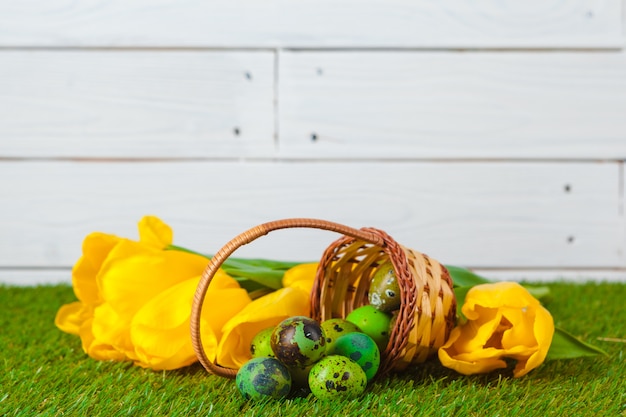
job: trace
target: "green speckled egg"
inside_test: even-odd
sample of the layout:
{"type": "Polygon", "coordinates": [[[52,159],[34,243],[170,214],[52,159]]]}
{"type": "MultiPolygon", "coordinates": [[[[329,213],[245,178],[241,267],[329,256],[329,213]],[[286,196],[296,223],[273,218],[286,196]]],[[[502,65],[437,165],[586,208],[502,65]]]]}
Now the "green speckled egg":
{"type": "Polygon", "coordinates": [[[309,374],[309,386],[312,393],[315,397],[321,400],[350,399],[355,398],[362,394],[365,390],[367,385],[367,378],[365,373],[361,367],[354,361],[346,357],[338,355],[331,355],[323,358],[313,366],[309,374]]]}
{"type": "Polygon", "coordinates": [[[362,367],[365,373],[368,381],[372,380],[377,373],[380,363],[380,352],[376,343],[371,337],[364,333],[349,333],[337,339],[332,350],[327,353],[330,355],[335,354],[344,356],[353,360],[362,367]]]}
{"type": "Polygon", "coordinates": [[[326,341],[320,323],[308,317],[302,316],[295,316],[286,319],[279,323],[273,331],[271,337],[271,346],[275,356],[282,362],[289,367],[305,367],[314,363],[324,356],[326,347],[326,341]]]}
{"type": "Polygon", "coordinates": [[[333,347],[336,340],[343,335],[348,334],[354,332],[360,332],[360,329],[353,323],[345,319],[341,318],[333,318],[323,321],[321,324],[322,329],[326,338],[326,350],[327,352],[331,351],[333,347]]]}
{"type": "Polygon", "coordinates": [[[353,323],[360,328],[362,332],[370,336],[376,343],[380,351],[384,352],[389,341],[390,333],[390,324],[392,316],[375,308],[373,305],[364,305],[350,312],[346,318],[349,321],[353,323]]]}
{"type": "Polygon", "coordinates": [[[388,261],[381,265],[372,278],[369,289],[368,297],[369,303],[378,309],[385,312],[390,312],[400,308],[401,302],[400,288],[397,279],[392,263],[388,261]]]}
{"type": "Polygon", "coordinates": [[[273,326],[260,331],[256,334],[252,340],[250,348],[251,355],[254,359],[254,357],[275,357],[275,356],[271,347],[271,335],[275,327],[273,326]]]}
{"type": "Polygon", "coordinates": [[[259,400],[265,398],[281,398],[285,397],[290,393],[291,387],[291,377],[286,366],[275,358],[263,357],[258,357],[250,360],[243,365],[236,374],[236,384],[240,392],[246,400],[259,400]]]}

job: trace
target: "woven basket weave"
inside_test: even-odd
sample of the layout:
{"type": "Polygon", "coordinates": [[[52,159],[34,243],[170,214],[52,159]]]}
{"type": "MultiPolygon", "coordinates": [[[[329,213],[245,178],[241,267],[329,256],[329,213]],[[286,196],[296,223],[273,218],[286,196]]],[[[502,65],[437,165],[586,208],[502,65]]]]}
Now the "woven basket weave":
{"type": "Polygon", "coordinates": [[[346,317],[352,310],[368,303],[369,284],[378,267],[388,260],[392,262],[400,289],[401,305],[391,331],[389,343],[382,354],[378,375],[383,375],[393,370],[402,370],[410,364],[423,362],[445,342],[456,321],[456,302],[449,273],[443,265],[426,255],[404,247],[383,231],[372,228],[357,229],[324,220],[301,218],[279,220],[259,225],[235,237],[220,249],[211,259],[200,280],[194,298],[191,315],[191,332],[192,344],[199,361],[208,372],[225,377],[234,378],[238,370],[220,366],[209,359],[204,351],[200,330],[200,315],[207,290],[213,277],[224,261],[237,249],[274,230],[289,228],[313,228],[333,231],[344,235],[330,245],[325,251],[319,263],[311,295],[311,317],[319,321],[337,317],[346,317]]]}

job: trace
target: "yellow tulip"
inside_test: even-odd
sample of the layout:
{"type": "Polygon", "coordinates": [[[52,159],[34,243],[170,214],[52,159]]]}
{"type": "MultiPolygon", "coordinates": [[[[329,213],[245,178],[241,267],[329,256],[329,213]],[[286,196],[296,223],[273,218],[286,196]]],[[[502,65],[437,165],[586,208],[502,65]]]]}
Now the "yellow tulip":
{"type": "Polygon", "coordinates": [[[250,346],[253,338],[259,331],[269,327],[275,326],[283,320],[291,316],[302,315],[306,316],[310,315],[309,294],[300,288],[292,287],[285,287],[254,300],[225,324],[222,329],[223,334],[217,348],[217,363],[227,368],[238,369],[251,358],[250,346]]]}
{"type": "MultiPolygon", "coordinates": [[[[191,312],[190,302],[195,291],[193,285],[208,263],[207,258],[187,252],[164,250],[172,241],[172,229],[156,217],[146,215],[139,223],[139,242],[103,233],[91,233],[84,239],[82,256],[75,265],[72,272],[73,289],[79,301],[62,306],[57,313],[55,323],[59,329],[80,336],[84,351],[92,358],[103,360],[135,360],[139,365],[164,369],[189,363],[188,326],[183,337],[180,331],[191,312]],[[160,343],[160,350],[154,348],[154,333],[160,328],[164,331],[160,343]],[[166,331],[170,331],[179,330],[180,339],[168,339],[176,347],[168,346],[166,331]],[[167,311],[168,302],[181,308],[167,311]],[[134,319],[136,324],[131,334],[134,319]],[[154,314],[152,321],[147,317],[154,314]]],[[[249,302],[249,298],[236,282],[222,271],[218,271],[212,292],[228,289],[234,290],[231,310],[224,310],[227,315],[249,302]]],[[[206,326],[211,338],[216,328],[218,332],[225,320],[206,326]]]]}
{"type": "Polygon", "coordinates": [[[438,351],[439,359],[443,365],[465,375],[484,373],[508,367],[504,358],[515,360],[514,377],[523,376],[541,364],[545,360],[554,332],[553,318],[547,310],[520,284],[512,282],[499,282],[475,286],[468,292],[462,310],[468,320],[453,329],[448,340],[438,351]]]}
{"type": "MultiPolygon", "coordinates": [[[[64,306],[60,309],[55,321],[57,326],[62,330],[76,335],[82,323],[93,317],[94,308],[103,302],[97,279],[103,264],[113,249],[121,242],[127,240],[114,235],[97,232],[88,234],[83,241],[81,258],[77,261],[72,270],[72,282],[74,293],[79,301],[64,306]]],[[[159,249],[163,249],[172,243],[172,231],[170,227],[154,216],[144,216],[140,221],[138,226],[139,230],[140,242],[145,245],[159,249]]]]}

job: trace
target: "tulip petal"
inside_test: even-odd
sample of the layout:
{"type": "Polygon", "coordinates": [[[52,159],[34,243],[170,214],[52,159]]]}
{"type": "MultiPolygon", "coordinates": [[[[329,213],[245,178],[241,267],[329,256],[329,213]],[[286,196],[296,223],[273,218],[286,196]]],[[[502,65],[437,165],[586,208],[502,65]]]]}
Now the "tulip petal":
{"type": "Polygon", "coordinates": [[[128,359],[124,353],[116,349],[110,344],[97,340],[93,334],[93,318],[87,321],[82,325],[79,333],[81,340],[83,350],[92,358],[98,360],[106,360],[123,361],[128,359]]]}
{"type": "Polygon", "coordinates": [[[316,275],[319,263],[315,262],[316,263],[308,263],[300,264],[294,267],[288,269],[284,274],[282,279],[282,283],[283,287],[288,287],[296,285],[306,288],[308,285],[312,286],[314,280],[316,275]],[[307,284],[296,284],[300,281],[305,281],[303,282],[307,284]]]}
{"type": "Polygon", "coordinates": [[[81,302],[74,302],[62,306],[58,311],[55,317],[55,325],[61,330],[67,333],[78,335],[82,324],[93,317],[93,308],[85,305],[81,302]]]}
{"type": "Polygon", "coordinates": [[[518,363],[514,371],[514,376],[517,377],[523,376],[540,365],[544,362],[551,344],[554,333],[554,324],[553,319],[548,310],[541,306],[537,308],[534,323],[534,333],[537,344],[537,348],[535,352],[530,355],[525,363],[518,363]]]}
{"type": "Polygon", "coordinates": [[[522,309],[502,308],[503,314],[512,325],[509,329],[504,332],[502,336],[502,347],[505,349],[509,349],[516,346],[537,347],[537,342],[534,335],[535,310],[526,308],[522,309]]]}
{"type": "Polygon", "coordinates": [[[474,311],[478,317],[474,320],[469,320],[466,325],[462,328],[462,332],[457,342],[456,349],[462,352],[471,352],[483,348],[488,342],[500,324],[502,316],[498,310],[493,308],[484,308],[481,306],[476,306],[474,311]]]}
{"type": "MultiPolygon", "coordinates": [[[[194,295],[200,279],[196,277],[184,281],[165,290],[154,297],[140,308],[132,319],[132,325],[139,325],[157,329],[170,329],[180,326],[189,321],[194,295]]],[[[204,303],[207,307],[207,311],[212,310],[219,312],[211,316],[212,326],[220,330],[224,323],[232,316],[231,311],[237,312],[246,304],[250,302],[247,292],[239,287],[238,282],[224,273],[218,271],[206,293],[204,303]]]]}
{"type": "Polygon", "coordinates": [[[173,231],[170,226],[166,224],[156,216],[144,216],[138,223],[139,234],[141,243],[160,249],[163,249],[172,244],[173,240],[173,231]]]}
{"type": "Polygon", "coordinates": [[[120,316],[109,304],[105,303],[95,308],[94,312],[94,316],[92,324],[92,331],[95,341],[102,345],[111,346],[116,350],[124,354],[127,359],[136,359],[134,352],[134,348],[131,341],[129,329],[130,325],[130,317],[126,317],[120,316]]]}
{"type": "Polygon", "coordinates": [[[538,300],[533,297],[527,290],[518,283],[514,282],[503,282],[484,284],[473,287],[468,291],[463,309],[467,308],[473,310],[473,305],[480,305],[484,307],[495,308],[499,308],[505,306],[517,308],[540,305],[538,300]]]}
{"type": "Polygon", "coordinates": [[[83,241],[81,258],[77,261],[72,270],[72,280],[74,293],[80,301],[94,306],[102,302],[99,288],[97,284],[96,277],[103,263],[111,251],[122,239],[116,236],[97,232],[87,235],[83,241]]]}

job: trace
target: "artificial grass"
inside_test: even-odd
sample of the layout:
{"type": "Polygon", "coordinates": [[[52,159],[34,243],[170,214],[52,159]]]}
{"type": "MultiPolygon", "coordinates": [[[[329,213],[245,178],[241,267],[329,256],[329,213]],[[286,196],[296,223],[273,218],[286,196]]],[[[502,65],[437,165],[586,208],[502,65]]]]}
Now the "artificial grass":
{"type": "Polygon", "coordinates": [[[278,401],[244,402],[233,381],[210,375],[198,364],[180,370],[165,372],[157,372],[136,367],[129,363],[98,362],[83,354],[78,337],[63,333],[54,326],[54,317],[61,304],[76,300],[69,285],[24,288],[0,286],[1,331],[0,336],[0,415],[5,416],[178,416],[189,415],[232,416],[236,415],[257,416],[414,416],[626,416],[626,385],[625,342],[597,340],[602,337],[622,339],[626,336],[626,284],[604,283],[549,283],[553,296],[547,307],[554,316],[556,325],[605,350],[609,356],[549,361],[522,378],[513,379],[507,371],[477,376],[463,376],[440,366],[436,359],[398,374],[383,378],[370,384],[365,394],[357,400],[323,403],[310,396],[278,401]]]}

